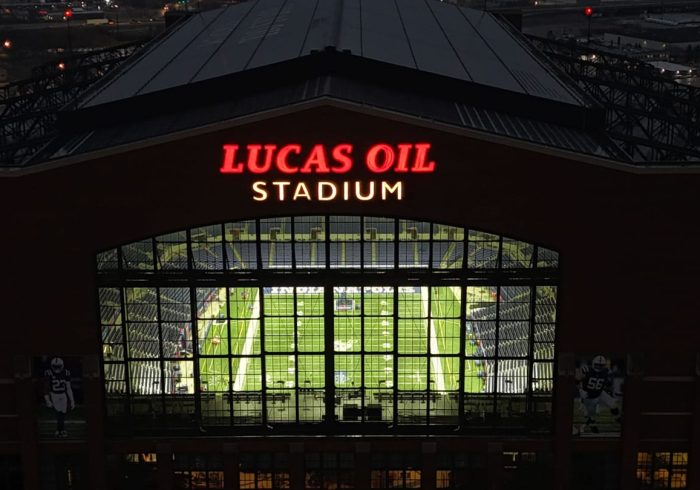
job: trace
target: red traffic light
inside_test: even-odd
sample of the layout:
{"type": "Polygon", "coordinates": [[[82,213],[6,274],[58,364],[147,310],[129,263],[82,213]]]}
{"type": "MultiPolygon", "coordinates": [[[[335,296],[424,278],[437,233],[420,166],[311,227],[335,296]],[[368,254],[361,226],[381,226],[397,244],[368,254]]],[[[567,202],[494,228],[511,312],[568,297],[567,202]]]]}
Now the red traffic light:
{"type": "Polygon", "coordinates": [[[588,6],[584,8],[584,13],[586,17],[591,17],[593,14],[593,8],[588,6]]]}
{"type": "Polygon", "coordinates": [[[66,9],[64,13],[64,17],[67,21],[68,20],[73,17],[73,13],[72,9],[66,9]]]}

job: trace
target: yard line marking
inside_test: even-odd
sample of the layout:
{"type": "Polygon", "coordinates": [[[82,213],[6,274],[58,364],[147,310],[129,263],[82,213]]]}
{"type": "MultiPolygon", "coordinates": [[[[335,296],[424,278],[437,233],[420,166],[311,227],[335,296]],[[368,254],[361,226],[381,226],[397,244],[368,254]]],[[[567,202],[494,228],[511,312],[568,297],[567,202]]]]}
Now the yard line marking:
{"type": "MultiPolygon", "coordinates": [[[[431,355],[431,362],[436,375],[436,385],[438,391],[445,391],[445,382],[440,358],[431,355]]],[[[429,326],[429,332],[431,352],[435,352],[438,356],[440,354],[437,340],[435,322],[431,316],[429,326]]],[[[429,293],[427,287],[421,287],[421,302],[424,316],[428,316],[429,308],[429,293]]]]}
{"type": "MultiPolygon", "coordinates": [[[[257,320],[260,313],[260,308],[259,289],[256,289],[256,293],[253,299],[253,308],[250,319],[245,343],[243,349],[242,355],[247,356],[251,353],[259,322],[257,320]]],[[[235,380],[233,390],[236,391],[242,391],[245,375],[250,358],[244,356],[240,361],[235,380]]]]}

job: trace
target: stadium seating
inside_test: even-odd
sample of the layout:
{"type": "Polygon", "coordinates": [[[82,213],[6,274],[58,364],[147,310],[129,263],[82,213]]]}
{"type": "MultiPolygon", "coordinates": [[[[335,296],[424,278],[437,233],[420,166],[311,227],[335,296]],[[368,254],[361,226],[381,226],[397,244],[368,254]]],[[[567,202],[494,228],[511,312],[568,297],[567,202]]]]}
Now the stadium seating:
{"type": "MultiPolygon", "coordinates": [[[[490,392],[495,388],[499,393],[522,393],[526,391],[529,367],[524,358],[528,356],[530,343],[530,302],[521,298],[528,298],[529,288],[509,287],[502,288],[500,305],[493,303],[488,306],[473,309],[467,323],[468,328],[472,331],[474,338],[480,341],[479,356],[489,358],[499,355],[498,380],[494,378],[494,361],[484,361],[486,368],[486,390],[490,392]],[[497,307],[500,321],[495,322],[497,307]],[[498,324],[498,345],[496,345],[496,330],[498,324]]],[[[535,319],[537,332],[533,355],[535,359],[553,359],[554,325],[555,308],[554,304],[536,304],[535,319]]],[[[551,379],[549,363],[536,363],[534,367],[538,372],[533,374],[533,379],[551,379]]]]}

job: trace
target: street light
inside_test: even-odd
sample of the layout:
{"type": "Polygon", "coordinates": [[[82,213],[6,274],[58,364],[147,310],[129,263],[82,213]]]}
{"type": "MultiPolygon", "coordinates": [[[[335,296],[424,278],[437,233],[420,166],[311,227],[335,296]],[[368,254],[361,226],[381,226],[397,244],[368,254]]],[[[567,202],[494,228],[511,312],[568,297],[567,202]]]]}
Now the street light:
{"type": "Polygon", "coordinates": [[[587,18],[588,23],[587,36],[587,43],[590,44],[591,32],[591,21],[593,14],[593,8],[587,5],[584,9],[584,14],[587,18]]]}
{"type": "Polygon", "coordinates": [[[70,29],[70,21],[73,16],[73,12],[71,8],[67,8],[64,12],[64,19],[66,20],[67,30],[68,45],[69,57],[72,57],[72,47],[70,29]]]}

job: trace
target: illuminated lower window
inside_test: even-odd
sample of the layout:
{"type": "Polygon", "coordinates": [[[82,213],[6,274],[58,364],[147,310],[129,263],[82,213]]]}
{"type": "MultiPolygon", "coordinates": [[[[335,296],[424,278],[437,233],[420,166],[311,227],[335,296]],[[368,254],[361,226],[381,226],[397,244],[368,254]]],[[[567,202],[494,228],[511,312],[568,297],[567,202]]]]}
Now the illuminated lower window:
{"type": "Polygon", "coordinates": [[[290,488],[290,468],[287,453],[247,453],[240,456],[240,465],[239,474],[240,488],[243,490],[256,490],[260,489],[281,490],[290,488]]]}
{"type": "Polygon", "coordinates": [[[394,489],[421,488],[421,477],[422,471],[419,465],[419,459],[416,454],[393,453],[373,453],[371,460],[371,489],[394,489]]]}
{"type": "Polygon", "coordinates": [[[640,489],[655,488],[677,488],[682,489],[687,488],[688,458],[688,452],[639,452],[637,458],[637,479],[640,489]]]}
{"type": "Polygon", "coordinates": [[[454,484],[454,475],[452,470],[436,470],[436,488],[445,488],[443,489],[453,488],[454,484]]]}
{"type": "Polygon", "coordinates": [[[224,489],[224,475],[222,459],[217,455],[207,455],[203,454],[195,455],[176,454],[174,464],[174,484],[177,489],[224,489]]]}
{"type": "Polygon", "coordinates": [[[436,488],[461,488],[467,481],[469,488],[476,489],[486,488],[486,473],[483,468],[483,464],[481,455],[477,453],[451,452],[442,452],[437,455],[436,488]]]}

